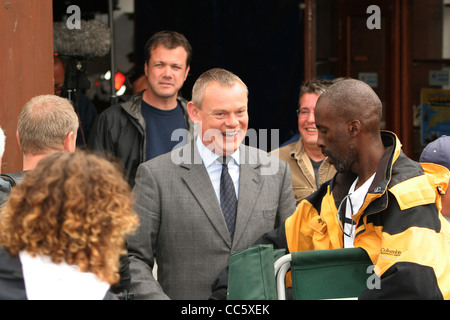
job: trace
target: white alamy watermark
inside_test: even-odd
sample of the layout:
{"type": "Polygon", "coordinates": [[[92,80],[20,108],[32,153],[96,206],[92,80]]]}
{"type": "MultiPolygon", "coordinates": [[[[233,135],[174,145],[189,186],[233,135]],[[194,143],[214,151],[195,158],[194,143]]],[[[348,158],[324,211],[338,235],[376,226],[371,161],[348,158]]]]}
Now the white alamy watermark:
{"type": "Polygon", "coordinates": [[[71,14],[67,19],[66,24],[68,29],[72,30],[75,29],[81,29],[81,10],[79,6],[75,5],[70,5],[69,7],[68,5],[66,12],[67,14],[71,14]]]}
{"type": "Polygon", "coordinates": [[[366,282],[366,284],[367,288],[371,290],[376,289],[381,289],[381,281],[379,276],[377,275],[380,274],[380,269],[379,267],[375,265],[372,265],[368,267],[366,271],[367,274],[371,274],[368,278],[366,282]]]}
{"type": "MultiPolygon", "coordinates": [[[[193,140],[190,132],[185,129],[178,129],[173,131],[171,138],[172,141],[178,141],[178,143],[171,152],[171,159],[174,164],[202,164],[202,159],[198,152],[193,152],[193,148],[183,147],[193,140]]],[[[244,137],[241,137],[245,145],[262,150],[268,150],[270,145],[271,150],[279,148],[279,129],[262,129],[258,130],[252,129],[248,129],[244,137]]],[[[271,175],[277,173],[280,164],[280,160],[277,156],[272,156],[266,152],[255,152],[255,150],[245,148],[240,150],[249,154],[241,155],[241,161],[254,165],[258,164],[261,165],[260,173],[263,175],[271,175]]],[[[198,130],[199,139],[204,142],[209,142],[208,147],[212,152],[221,155],[227,153],[229,156],[231,152],[220,149],[224,146],[213,142],[217,139],[223,139],[222,131],[215,129],[210,129],[203,132],[198,130]]]]}
{"type": "Polygon", "coordinates": [[[367,14],[371,14],[367,20],[366,23],[367,28],[371,30],[376,29],[381,29],[381,10],[379,6],[375,5],[371,5],[367,8],[366,12],[367,14]]]}

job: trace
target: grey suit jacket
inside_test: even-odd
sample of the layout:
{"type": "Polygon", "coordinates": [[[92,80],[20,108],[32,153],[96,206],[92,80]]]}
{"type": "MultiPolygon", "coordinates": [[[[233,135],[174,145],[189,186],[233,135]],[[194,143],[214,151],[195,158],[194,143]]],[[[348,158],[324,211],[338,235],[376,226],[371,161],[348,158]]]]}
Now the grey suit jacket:
{"type": "Polygon", "coordinates": [[[258,149],[241,145],[241,158],[237,216],[234,239],[232,242],[217,198],[210,179],[194,143],[190,144],[142,164],[138,168],[134,190],[136,198],[135,209],[140,218],[140,226],[136,232],[126,240],[130,259],[131,291],[136,299],[207,299],[211,293],[211,284],[222,269],[228,265],[230,254],[247,248],[253,244],[259,236],[273,229],[294,212],[295,208],[289,165],[282,160],[258,149]],[[157,282],[152,275],[152,269],[154,265],[154,250],[156,250],[157,270],[157,282]]]}

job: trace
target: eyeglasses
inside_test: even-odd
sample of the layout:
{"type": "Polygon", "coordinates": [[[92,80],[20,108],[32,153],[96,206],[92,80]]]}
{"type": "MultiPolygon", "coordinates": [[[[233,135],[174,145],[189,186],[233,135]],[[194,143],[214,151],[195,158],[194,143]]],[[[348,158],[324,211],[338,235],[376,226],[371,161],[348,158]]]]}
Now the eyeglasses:
{"type": "Polygon", "coordinates": [[[353,206],[351,201],[351,197],[349,196],[353,195],[350,193],[345,196],[341,202],[339,206],[336,214],[337,214],[338,223],[340,228],[346,237],[352,238],[353,234],[353,226],[357,224],[356,223],[353,219],[348,219],[345,214],[346,214],[346,207],[345,205],[342,214],[341,211],[343,204],[347,202],[345,201],[348,199],[350,207],[351,216],[353,216],[354,212],[353,211],[353,206]],[[345,225],[346,223],[351,225],[350,233],[349,234],[345,232],[345,225]]]}
{"type": "Polygon", "coordinates": [[[310,115],[311,111],[307,109],[298,109],[297,111],[296,109],[297,116],[300,117],[308,117],[310,115]]]}

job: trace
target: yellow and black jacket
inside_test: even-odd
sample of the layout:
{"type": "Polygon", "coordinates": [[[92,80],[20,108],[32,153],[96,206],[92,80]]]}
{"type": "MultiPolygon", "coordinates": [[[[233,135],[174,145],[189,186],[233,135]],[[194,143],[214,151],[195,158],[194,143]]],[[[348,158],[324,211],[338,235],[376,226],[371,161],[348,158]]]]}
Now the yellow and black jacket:
{"type": "MultiPolygon", "coordinates": [[[[382,137],[386,150],[380,162],[373,182],[361,208],[353,217],[356,223],[356,228],[354,245],[366,250],[381,276],[381,289],[366,289],[359,298],[376,299],[450,299],[450,225],[440,213],[440,196],[447,188],[449,173],[445,167],[424,164],[425,172],[419,163],[411,160],[402,153],[400,142],[393,133],[382,131],[382,137]]],[[[352,172],[336,173],[334,178],[324,184],[314,193],[301,202],[293,215],[286,220],[284,226],[265,235],[257,242],[262,243],[274,243],[276,247],[285,247],[290,252],[308,250],[343,248],[343,233],[338,223],[337,209],[341,201],[346,195],[356,177],[352,172]]]]}

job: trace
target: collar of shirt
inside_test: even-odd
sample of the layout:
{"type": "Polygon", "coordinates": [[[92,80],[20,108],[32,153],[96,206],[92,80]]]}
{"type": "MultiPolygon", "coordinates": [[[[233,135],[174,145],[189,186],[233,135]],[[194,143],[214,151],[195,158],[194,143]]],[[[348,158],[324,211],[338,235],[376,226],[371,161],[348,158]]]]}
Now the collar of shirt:
{"type": "MultiPolygon", "coordinates": [[[[213,185],[214,190],[218,199],[220,204],[220,177],[222,169],[222,164],[217,161],[220,156],[214,153],[208,148],[204,145],[199,136],[197,136],[196,143],[197,148],[213,185]]],[[[231,159],[228,164],[229,172],[234,184],[236,195],[238,198],[239,190],[239,180],[240,158],[240,152],[239,148],[231,155],[231,159]]]]}
{"type": "MultiPolygon", "coordinates": [[[[356,185],[358,181],[358,178],[355,180],[349,190],[349,196],[351,201],[347,201],[346,207],[346,211],[345,215],[347,219],[352,221],[352,213],[355,214],[359,211],[362,206],[369,188],[373,181],[375,176],[375,172],[362,186],[355,190],[356,185]],[[351,203],[352,208],[349,207],[351,203]]],[[[350,238],[344,235],[344,247],[353,247],[356,226],[354,224],[350,224],[346,223],[344,227],[347,234],[351,234],[353,236],[350,238]]]]}

